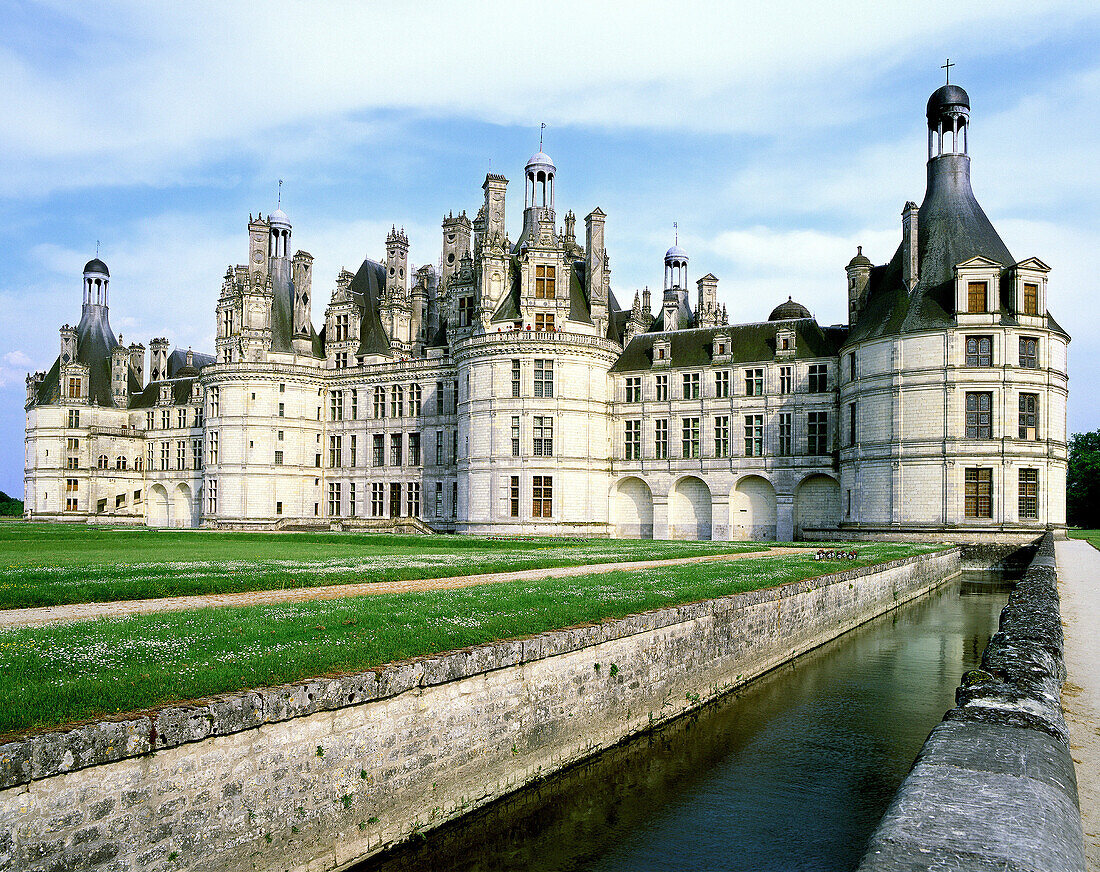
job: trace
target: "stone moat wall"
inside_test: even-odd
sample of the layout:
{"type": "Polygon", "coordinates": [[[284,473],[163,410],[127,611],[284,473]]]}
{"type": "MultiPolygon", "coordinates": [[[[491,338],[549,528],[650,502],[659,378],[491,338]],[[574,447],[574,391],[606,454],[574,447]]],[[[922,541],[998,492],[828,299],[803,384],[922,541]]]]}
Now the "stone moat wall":
{"type": "Polygon", "coordinates": [[[306,681],[161,709],[148,715],[29,737],[0,746],[0,872],[60,870],[336,870],[453,819],[664,721],[682,714],[814,647],[934,587],[959,570],[960,549],[953,549],[758,591],[421,659],[346,677],[306,681]]]}
{"type": "Polygon", "coordinates": [[[870,841],[859,872],[905,872],[930,869],[959,870],[1034,870],[1038,872],[1084,872],[1086,865],[1076,779],[1059,695],[1066,676],[1053,535],[1048,532],[1001,614],[999,628],[984,652],[981,669],[969,672],[955,694],[957,704],[933,730],[870,841]]]}

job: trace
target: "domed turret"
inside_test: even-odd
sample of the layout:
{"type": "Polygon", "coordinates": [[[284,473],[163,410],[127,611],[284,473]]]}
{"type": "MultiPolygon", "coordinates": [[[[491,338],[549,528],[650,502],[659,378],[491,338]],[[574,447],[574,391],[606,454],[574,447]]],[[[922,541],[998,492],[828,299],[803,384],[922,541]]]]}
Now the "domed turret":
{"type": "Polygon", "coordinates": [[[870,267],[874,264],[862,253],[862,246],[857,246],[857,253],[847,265],[847,269],[852,270],[850,269],[861,267],[870,267]]]}
{"type": "Polygon", "coordinates": [[[674,288],[687,289],[687,269],[689,257],[686,251],[678,245],[678,232],[674,244],[666,252],[664,256],[665,278],[664,287],[666,291],[674,288]]]}
{"type": "Polygon", "coordinates": [[[91,274],[109,277],[110,275],[107,265],[97,257],[89,261],[85,266],[83,271],[85,276],[91,274]]]}
{"type": "Polygon", "coordinates": [[[552,159],[540,147],[539,151],[530,157],[525,168],[525,209],[539,207],[554,210],[554,180],[556,173],[556,168],[552,159]]]}
{"type": "Polygon", "coordinates": [[[108,306],[108,287],[110,274],[107,265],[97,256],[86,263],[83,272],[83,302],[84,306],[93,305],[108,306]]]}
{"type": "Polygon", "coordinates": [[[970,105],[969,98],[965,90],[957,85],[947,84],[937,89],[930,97],[927,104],[926,112],[929,134],[929,160],[947,154],[960,154],[964,155],[968,153],[968,132],[970,105]]]}
{"type": "Polygon", "coordinates": [[[789,296],[787,301],[783,302],[774,309],[769,316],[768,321],[774,321],[793,320],[807,318],[812,318],[812,314],[806,307],[801,304],[796,302],[789,296]]]}
{"type": "Polygon", "coordinates": [[[269,233],[269,257],[278,258],[285,258],[289,256],[290,239],[292,226],[287,215],[281,208],[277,208],[274,212],[268,215],[269,233]]]}

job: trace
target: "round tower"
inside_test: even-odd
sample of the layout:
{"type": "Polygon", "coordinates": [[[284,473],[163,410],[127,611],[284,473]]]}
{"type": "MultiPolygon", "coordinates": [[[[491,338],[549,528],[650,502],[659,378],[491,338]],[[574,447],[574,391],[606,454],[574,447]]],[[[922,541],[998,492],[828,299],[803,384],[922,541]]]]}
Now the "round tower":
{"type": "Polygon", "coordinates": [[[287,258],[289,254],[291,232],[292,226],[286,214],[280,207],[268,216],[269,232],[269,248],[268,255],[272,258],[287,258]]]}
{"type": "Polygon", "coordinates": [[[554,207],[554,183],[556,168],[550,156],[540,150],[529,159],[525,168],[525,209],[537,207],[546,208],[552,211],[554,207]]]}
{"type": "Polygon", "coordinates": [[[968,131],[970,106],[968,94],[964,89],[956,85],[947,84],[936,90],[930,97],[927,104],[926,112],[928,127],[928,138],[929,160],[946,154],[959,155],[968,155],[968,131]]]}
{"type": "Polygon", "coordinates": [[[108,303],[108,287],[110,276],[107,265],[97,257],[85,264],[83,275],[83,306],[101,306],[106,307],[108,303]]]}

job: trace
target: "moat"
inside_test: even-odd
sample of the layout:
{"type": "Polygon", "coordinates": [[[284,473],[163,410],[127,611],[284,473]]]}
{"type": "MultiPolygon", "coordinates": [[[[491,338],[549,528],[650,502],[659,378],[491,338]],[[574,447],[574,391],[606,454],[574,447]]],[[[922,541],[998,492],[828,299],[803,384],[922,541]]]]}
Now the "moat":
{"type": "Polygon", "coordinates": [[[851,870],[856,866],[868,839],[930,730],[950,707],[962,673],[977,665],[1008,595],[1009,585],[995,577],[971,573],[778,669],[716,703],[427,836],[410,847],[356,866],[356,872],[442,869],[482,872],[523,869],[538,872],[613,872],[643,869],[851,870]]]}

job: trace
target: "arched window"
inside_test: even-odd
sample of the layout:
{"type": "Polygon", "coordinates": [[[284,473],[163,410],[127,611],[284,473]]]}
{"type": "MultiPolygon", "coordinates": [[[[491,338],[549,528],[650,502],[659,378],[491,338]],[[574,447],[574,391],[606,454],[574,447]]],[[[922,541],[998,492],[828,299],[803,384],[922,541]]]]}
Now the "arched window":
{"type": "Polygon", "coordinates": [[[120,456],[116,458],[116,469],[121,470],[127,470],[127,458],[124,456],[120,456]]]}
{"type": "Polygon", "coordinates": [[[134,470],[141,471],[143,467],[143,459],[139,454],[135,459],[134,466],[134,470]]]}
{"type": "Polygon", "coordinates": [[[99,455],[97,465],[99,469],[108,469],[108,457],[105,455],[99,455]]]}

